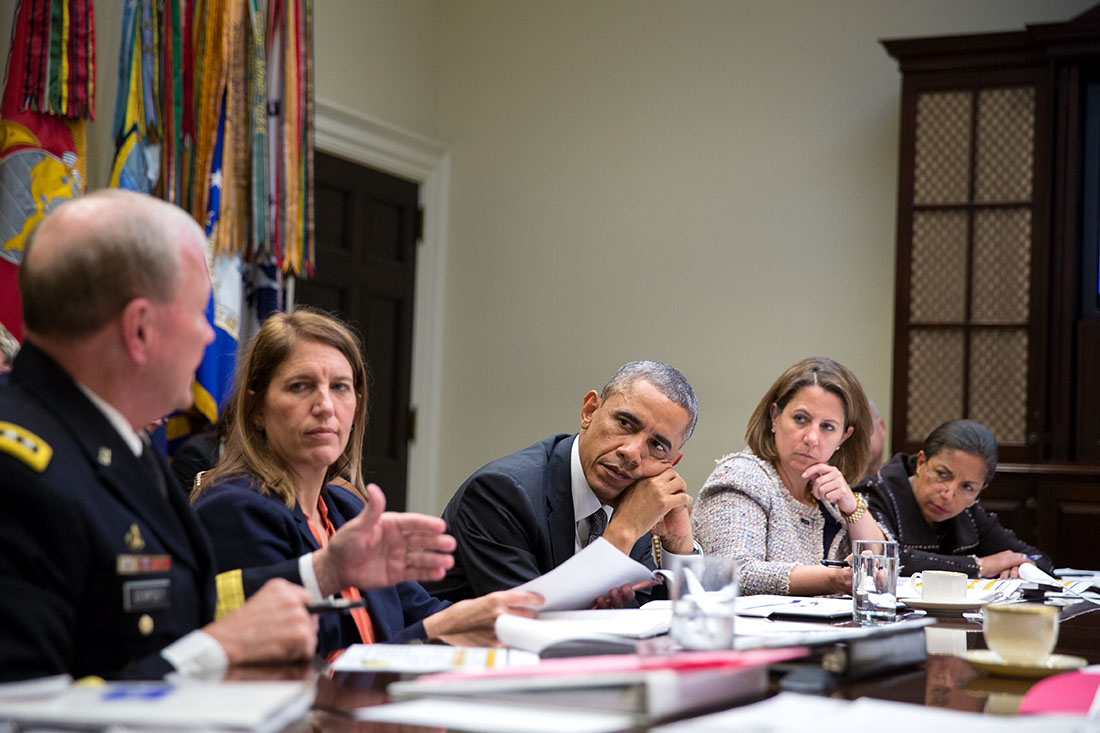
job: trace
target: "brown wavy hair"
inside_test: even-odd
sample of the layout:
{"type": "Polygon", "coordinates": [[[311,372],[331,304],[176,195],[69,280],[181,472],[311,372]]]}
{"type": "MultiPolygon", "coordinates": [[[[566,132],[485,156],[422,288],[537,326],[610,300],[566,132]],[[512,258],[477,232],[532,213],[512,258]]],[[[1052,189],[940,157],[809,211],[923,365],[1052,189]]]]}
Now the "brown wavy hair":
{"type": "Polygon", "coordinates": [[[758,456],[775,464],[779,459],[772,427],[770,411],[773,403],[781,413],[798,391],[807,386],[817,386],[837,396],[842,401],[845,417],[844,429],[853,428],[851,435],[827,461],[839,469],[848,483],[854,486],[864,473],[869,453],[869,440],[873,424],[868,400],[856,376],[842,365],[826,357],[812,357],[803,360],[790,367],[774,382],[756,407],[748,423],[745,438],[747,445],[758,456]]]}
{"type": "Polygon", "coordinates": [[[261,409],[275,372],[285,362],[296,345],[307,340],[336,348],[348,361],[353,371],[353,386],[357,399],[352,431],[344,451],[326,472],[325,482],[337,477],[345,479],[364,497],[365,491],[362,475],[362,445],[366,429],[369,374],[358,336],[340,320],[322,311],[300,307],[289,313],[278,313],[269,317],[246,348],[238,363],[235,391],[223,417],[227,421],[225,446],[219,463],[203,476],[192,491],[191,502],[195,502],[205,489],[221,478],[233,475],[250,474],[259,481],[262,493],[278,495],[290,509],[296,504],[296,493],[288,464],[271,449],[265,435],[256,425],[256,417],[261,409]]]}

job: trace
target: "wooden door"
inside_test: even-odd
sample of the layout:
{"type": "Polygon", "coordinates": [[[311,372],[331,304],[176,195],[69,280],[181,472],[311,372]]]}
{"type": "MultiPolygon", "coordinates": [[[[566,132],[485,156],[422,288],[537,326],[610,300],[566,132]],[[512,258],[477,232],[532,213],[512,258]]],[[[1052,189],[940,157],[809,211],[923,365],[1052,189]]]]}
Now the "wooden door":
{"type": "Polygon", "coordinates": [[[416,247],[419,236],[418,184],[318,152],[316,156],[316,276],[299,282],[295,302],[322,308],[343,318],[361,333],[372,378],[368,398],[369,422],[364,445],[364,473],[367,481],[377,483],[385,492],[389,509],[402,510],[406,507],[407,458],[410,435],[410,399],[416,247]]]}

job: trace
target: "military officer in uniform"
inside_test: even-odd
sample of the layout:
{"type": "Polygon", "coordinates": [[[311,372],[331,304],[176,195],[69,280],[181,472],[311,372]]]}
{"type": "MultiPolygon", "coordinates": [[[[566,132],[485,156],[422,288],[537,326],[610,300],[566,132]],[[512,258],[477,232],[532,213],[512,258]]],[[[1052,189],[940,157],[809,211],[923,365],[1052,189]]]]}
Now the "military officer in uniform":
{"type": "Polygon", "coordinates": [[[140,194],[115,190],[98,192],[64,204],[43,220],[28,242],[19,275],[27,337],[8,379],[0,382],[0,679],[25,679],[60,673],[155,679],[171,672],[199,675],[217,674],[229,664],[304,658],[314,653],[317,627],[305,604],[346,586],[381,587],[404,580],[438,579],[452,562],[453,539],[443,534],[442,520],[417,515],[384,513],[382,493],[372,486],[370,506],[325,549],[275,567],[237,570],[215,577],[208,541],[162,462],[141,437],[140,426],[191,403],[191,377],[213,335],[204,315],[210,293],[201,228],[179,208],[140,194]]]}

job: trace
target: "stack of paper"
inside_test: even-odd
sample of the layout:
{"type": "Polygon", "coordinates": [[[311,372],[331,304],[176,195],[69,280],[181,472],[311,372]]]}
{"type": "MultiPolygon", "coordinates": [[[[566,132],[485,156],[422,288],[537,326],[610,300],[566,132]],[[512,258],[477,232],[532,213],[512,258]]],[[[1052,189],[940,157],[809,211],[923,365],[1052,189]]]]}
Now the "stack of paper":
{"type": "MultiPolygon", "coordinates": [[[[767,665],[803,656],[808,652],[804,648],[748,652],[688,652],[665,657],[643,657],[628,655],[549,660],[534,666],[460,673],[444,673],[391,684],[387,691],[393,699],[430,698],[445,707],[452,700],[499,704],[521,704],[551,710],[561,708],[589,710],[604,714],[627,715],[632,722],[639,723],[763,696],[767,687],[767,665]]],[[[403,708],[392,711],[373,708],[361,712],[374,720],[409,722],[400,715],[403,708]]],[[[517,720],[516,729],[524,729],[517,720]]],[[[456,720],[451,725],[462,728],[456,720]]]]}

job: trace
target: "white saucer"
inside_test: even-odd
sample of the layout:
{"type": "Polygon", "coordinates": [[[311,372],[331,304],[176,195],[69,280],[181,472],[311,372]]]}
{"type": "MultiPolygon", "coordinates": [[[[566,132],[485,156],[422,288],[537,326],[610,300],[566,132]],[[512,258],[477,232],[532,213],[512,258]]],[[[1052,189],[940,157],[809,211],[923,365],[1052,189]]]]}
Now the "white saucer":
{"type": "Polygon", "coordinates": [[[1050,655],[1045,662],[1039,665],[1014,664],[1006,663],[994,652],[990,650],[968,650],[959,656],[976,668],[989,674],[993,675],[1028,678],[1040,678],[1063,672],[1077,669],[1086,665],[1088,661],[1081,657],[1068,655],[1054,654],[1050,655]]]}
{"type": "Polygon", "coordinates": [[[956,615],[981,609],[987,602],[983,600],[970,600],[957,602],[935,601],[930,601],[918,598],[903,598],[897,599],[907,606],[919,610],[923,610],[932,615],[956,615]]]}

